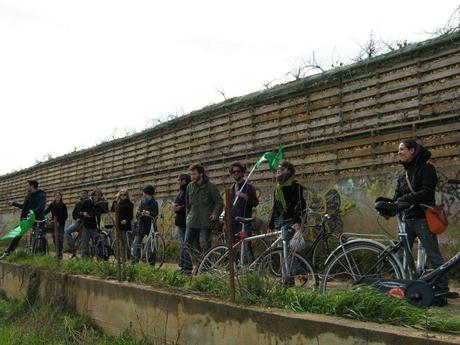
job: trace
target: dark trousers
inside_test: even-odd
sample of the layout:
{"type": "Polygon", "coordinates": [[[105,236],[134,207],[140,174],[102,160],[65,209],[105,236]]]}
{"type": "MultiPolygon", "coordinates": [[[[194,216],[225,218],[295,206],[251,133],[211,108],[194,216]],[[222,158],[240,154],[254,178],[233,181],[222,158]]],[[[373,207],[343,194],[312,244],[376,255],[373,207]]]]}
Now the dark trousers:
{"type": "MultiPolygon", "coordinates": [[[[407,236],[410,248],[412,248],[415,238],[418,237],[425,249],[427,257],[433,268],[437,268],[443,264],[444,260],[440,252],[438,243],[437,236],[430,231],[424,217],[420,219],[405,220],[407,236]]],[[[448,291],[448,278],[447,274],[444,274],[434,287],[435,293],[444,293],[448,291]]]]}
{"type": "Polygon", "coordinates": [[[55,229],[53,239],[55,247],[56,252],[56,256],[58,259],[62,259],[63,255],[63,249],[64,229],[64,225],[60,225],[55,229]]]}
{"type": "Polygon", "coordinates": [[[14,251],[18,245],[20,241],[22,238],[22,236],[19,236],[12,239],[9,245],[5,251],[5,252],[10,253],[14,251]]]}
{"type": "Polygon", "coordinates": [[[198,239],[200,240],[201,254],[206,253],[211,247],[211,229],[193,229],[187,228],[185,234],[185,242],[184,249],[181,254],[181,260],[182,268],[187,270],[191,270],[193,268],[192,259],[194,248],[198,239]]]}

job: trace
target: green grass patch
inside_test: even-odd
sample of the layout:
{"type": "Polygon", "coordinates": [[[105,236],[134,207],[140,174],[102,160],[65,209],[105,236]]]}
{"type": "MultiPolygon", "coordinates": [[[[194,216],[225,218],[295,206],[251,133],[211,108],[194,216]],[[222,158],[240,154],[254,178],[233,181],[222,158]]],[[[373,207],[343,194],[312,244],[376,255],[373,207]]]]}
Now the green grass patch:
{"type": "Polygon", "coordinates": [[[64,308],[58,305],[46,304],[30,306],[23,302],[7,298],[0,293],[0,345],[42,345],[75,344],[114,345],[124,345],[147,344],[138,342],[133,340],[128,331],[126,331],[118,337],[107,336],[88,318],[79,316],[64,308]]]}
{"type": "MultiPolygon", "coordinates": [[[[362,287],[343,292],[324,294],[298,289],[285,289],[274,287],[270,280],[259,277],[253,273],[249,273],[238,275],[236,283],[237,299],[239,303],[279,308],[301,313],[313,313],[347,318],[362,321],[368,321],[415,328],[417,329],[460,334],[460,318],[453,317],[443,311],[416,308],[405,301],[396,299],[373,289],[362,287]]],[[[183,275],[177,271],[168,269],[156,269],[150,266],[142,264],[126,264],[122,273],[125,279],[142,284],[186,292],[203,293],[222,298],[228,298],[229,294],[228,280],[224,277],[212,275],[189,276],[183,275]]],[[[117,269],[114,263],[78,259],[59,262],[49,256],[29,256],[18,252],[9,257],[8,261],[31,266],[77,274],[87,274],[103,278],[115,279],[117,275],[117,269]]]]}

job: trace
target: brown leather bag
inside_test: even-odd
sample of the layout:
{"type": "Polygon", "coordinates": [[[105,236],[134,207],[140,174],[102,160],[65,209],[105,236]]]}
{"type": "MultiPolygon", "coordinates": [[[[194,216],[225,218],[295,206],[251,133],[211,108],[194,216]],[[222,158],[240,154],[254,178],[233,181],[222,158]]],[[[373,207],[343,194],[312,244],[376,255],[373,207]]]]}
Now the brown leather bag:
{"type": "MultiPolygon", "coordinates": [[[[447,218],[444,207],[444,204],[437,205],[433,206],[435,207],[424,204],[419,204],[425,208],[425,217],[429,228],[432,233],[436,234],[440,234],[444,232],[447,228],[448,224],[447,218]]],[[[405,173],[406,180],[410,189],[412,193],[416,193],[415,192],[410,182],[407,171],[405,173]]]]}

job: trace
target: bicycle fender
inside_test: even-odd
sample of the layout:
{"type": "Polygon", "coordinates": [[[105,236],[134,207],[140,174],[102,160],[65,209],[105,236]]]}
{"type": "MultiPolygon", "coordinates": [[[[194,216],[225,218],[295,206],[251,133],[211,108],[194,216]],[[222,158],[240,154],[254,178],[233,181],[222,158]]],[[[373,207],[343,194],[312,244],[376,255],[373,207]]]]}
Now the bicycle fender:
{"type": "MultiPolygon", "coordinates": [[[[358,244],[364,244],[372,246],[382,250],[386,250],[387,246],[377,241],[370,239],[357,239],[355,240],[348,241],[343,244],[339,246],[331,252],[327,258],[324,266],[326,267],[335,256],[337,254],[349,248],[358,244]]],[[[402,275],[403,279],[405,278],[405,272],[402,266],[401,262],[394,253],[388,253],[395,261],[398,265],[398,269],[399,269],[402,275]]]]}

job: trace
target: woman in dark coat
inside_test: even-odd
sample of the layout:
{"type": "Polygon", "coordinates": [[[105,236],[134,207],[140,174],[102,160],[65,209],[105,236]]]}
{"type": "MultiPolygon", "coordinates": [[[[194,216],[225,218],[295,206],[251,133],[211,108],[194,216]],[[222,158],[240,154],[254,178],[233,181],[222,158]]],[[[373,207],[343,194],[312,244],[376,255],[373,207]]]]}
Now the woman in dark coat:
{"type": "Polygon", "coordinates": [[[55,192],[53,202],[51,202],[45,210],[45,215],[51,212],[52,217],[54,222],[54,229],[55,229],[53,238],[55,246],[57,259],[61,261],[63,254],[63,241],[65,224],[68,217],[68,212],[67,207],[64,203],[62,199],[62,194],[59,192],[55,192]]]}
{"type": "Polygon", "coordinates": [[[121,232],[121,237],[120,239],[122,252],[121,252],[125,260],[126,261],[130,256],[127,249],[127,231],[131,231],[132,227],[133,214],[134,204],[130,200],[129,195],[127,190],[121,189],[117,195],[112,207],[111,212],[118,212],[118,217],[115,218],[118,219],[118,226],[121,232]]]}
{"type": "MultiPolygon", "coordinates": [[[[409,245],[412,246],[416,237],[421,241],[426,251],[428,259],[434,269],[444,264],[444,260],[439,249],[437,236],[429,230],[424,211],[425,206],[435,206],[435,192],[438,181],[436,170],[434,166],[427,161],[431,158],[431,152],[414,140],[404,140],[399,144],[398,153],[399,161],[404,168],[398,176],[393,201],[407,202],[414,206],[405,214],[404,221],[409,245]]],[[[436,299],[434,303],[440,306],[447,304],[447,300],[446,296],[449,290],[448,283],[448,277],[445,273],[434,287],[436,299]]]]}

